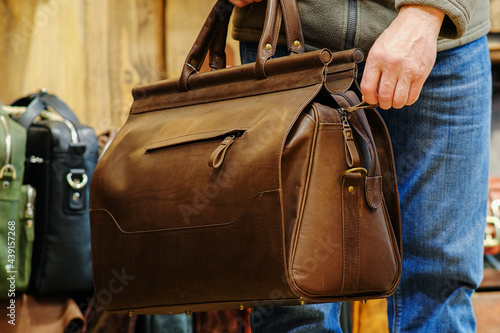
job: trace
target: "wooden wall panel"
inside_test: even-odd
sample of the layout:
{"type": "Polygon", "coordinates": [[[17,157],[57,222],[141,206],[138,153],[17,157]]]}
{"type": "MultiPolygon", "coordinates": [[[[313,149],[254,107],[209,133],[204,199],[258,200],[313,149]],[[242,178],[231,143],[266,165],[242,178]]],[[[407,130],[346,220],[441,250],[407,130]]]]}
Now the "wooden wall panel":
{"type": "Polygon", "coordinates": [[[490,0],[490,20],[492,25],[491,32],[498,33],[500,33],[500,0],[490,0]]]}
{"type": "Polygon", "coordinates": [[[135,85],[158,81],[165,77],[165,39],[164,26],[165,0],[0,0],[0,94],[0,99],[5,103],[9,103],[16,98],[44,87],[49,91],[58,95],[69,104],[83,123],[93,126],[98,131],[104,130],[110,127],[120,127],[126,119],[132,99],[131,90],[135,85]]]}

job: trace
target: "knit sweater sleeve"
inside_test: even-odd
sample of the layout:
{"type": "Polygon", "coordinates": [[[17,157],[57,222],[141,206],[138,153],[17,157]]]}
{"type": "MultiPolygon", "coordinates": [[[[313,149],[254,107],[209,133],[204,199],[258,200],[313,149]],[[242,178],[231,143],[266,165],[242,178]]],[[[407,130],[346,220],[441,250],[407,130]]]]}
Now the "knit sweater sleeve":
{"type": "Polygon", "coordinates": [[[468,27],[471,16],[478,1],[476,0],[395,0],[396,9],[398,10],[405,5],[425,5],[436,8],[444,12],[445,16],[440,33],[440,37],[454,39],[462,37],[468,27]]]}

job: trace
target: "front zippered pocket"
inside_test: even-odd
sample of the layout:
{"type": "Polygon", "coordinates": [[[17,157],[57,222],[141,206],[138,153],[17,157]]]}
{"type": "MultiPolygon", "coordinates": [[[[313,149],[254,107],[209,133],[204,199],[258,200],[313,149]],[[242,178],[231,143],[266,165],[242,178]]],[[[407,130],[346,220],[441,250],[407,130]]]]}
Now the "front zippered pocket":
{"type": "Polygon", "coordinates": [[[248,128],[238,128],[217,130],[188,134],[170,138],[164,138],[151,142],[145,149],[146,153],[151,153],[157,150],[178,147],[182,147],[195,144],[199,144],[209,142],[215,142],[220,139],[220,145],[209,155],[207,159],[209,167],[219,168],[223,162],[227,151],[237,138],[241,137],[248,128]]]}

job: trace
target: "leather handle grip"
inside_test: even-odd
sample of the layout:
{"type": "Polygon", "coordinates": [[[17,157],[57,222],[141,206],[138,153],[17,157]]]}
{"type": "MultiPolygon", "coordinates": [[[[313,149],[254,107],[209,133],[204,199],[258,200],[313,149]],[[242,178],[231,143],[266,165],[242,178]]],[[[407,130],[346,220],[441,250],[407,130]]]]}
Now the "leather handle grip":
{"type": "MultiPolygon", "coordinates": [[[[225,68],[225,49],[228,24],[234,5],[226,0],[218,0],[206,20],[185,61],[179,81],[179,91],[188,91],[188,79],[190,75],[199,71],[208,51],[210,51],[210,67],[213,69],[225,68]]],[[[284,19],[288,49],[293,53],[300,53],[304,52],[304,42],[297,8],[295,0],[268,0],[264,28],[259,45],[255,71],[257,78],[263,78],[267,77],[264,68],[265,62],[273,56],[277,45],[282,15],[284,19]]]]}

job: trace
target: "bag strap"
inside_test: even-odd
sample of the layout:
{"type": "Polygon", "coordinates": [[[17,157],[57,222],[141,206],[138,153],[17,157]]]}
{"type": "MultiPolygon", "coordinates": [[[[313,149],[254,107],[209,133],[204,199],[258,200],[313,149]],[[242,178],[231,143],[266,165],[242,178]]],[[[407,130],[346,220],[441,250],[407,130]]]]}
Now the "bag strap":
{"type": "Polygon", "coordinates": [[[78,119],[69,106],[56,96],[48,93],[43,90],[38,93],[19,99],[10,105],[15,106],[27,106],[26,110],[21,117],[17,120],[23,127],[28,128],[42,112],[44,110],[50,107],[64,118],[72,122],[79,123],[78,119]]]}
{"type": "Polygon", "coordinates": [[[399,195],[396,176],[395,165],[395,161],[391,158],[392,154],[392,145],[387,127],[380,114],[374,109],[368,109],[365,113],[367,119],[372,133],[377,151],[377,155],[385,157],[386,158],[379,158],[379,163],[381,170],[387,170],[391,172],[384,172],[383,177],[382,190],[387,209],[392,222],[392,226],[398,243],[400,253],[402,254],[402,238],[400,222],[399,195]]]}
{"type": "MultiPolygon", "coordinates": [[[[227,28],[234,5],[226,0],[218,0],[206,20],[187,57],[179,80],[179,91],[188,91],[188,79],[190,75],[199,71],[208,52],[210,51],[210,67],[214,69],[219,69],[225,67],[225,49],[227,33],[227,28]]],[[[288,49],[293,53],[300,53],[304,52],[304,42],[297,8],[295,0],[268,0],[267,5],[265,21],[263,32],[259,44],[258,53],[255,66],[256,77],[260,79],[267,77],[264,68],[265,62],[269,59],[273,57],[278,40],[282,16],[284,18],[288,49]]]]}

